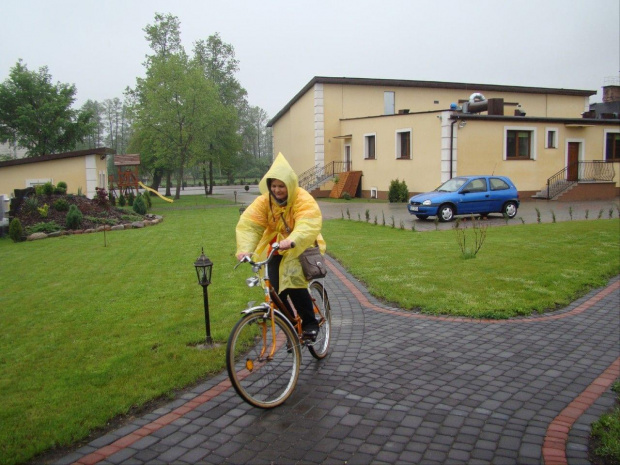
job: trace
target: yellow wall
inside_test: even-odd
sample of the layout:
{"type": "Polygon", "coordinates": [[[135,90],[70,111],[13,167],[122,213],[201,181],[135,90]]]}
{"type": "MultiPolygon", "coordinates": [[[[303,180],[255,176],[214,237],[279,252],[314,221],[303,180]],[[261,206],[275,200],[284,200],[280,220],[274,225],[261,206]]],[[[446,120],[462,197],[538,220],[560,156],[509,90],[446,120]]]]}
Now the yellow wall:
{"type": "Polygon", "coordinates": [[[295,171],[299,174],[304,171],[315,166],[314,147],[314,90],[310,89],[289,111],[278,120],[277,124],[273,126],[274,156],[281,152],[289,162],[295,171]]]}
{"type": "Polygon", "coordinates": [[[50,181],[55,185],[61,181],[67,182],[67,192],[76,194],[80,187],[83,194],[91,198],[95,195],[94,185],[87,182],[87,164],[94,171],[90,174],[95,176],[96,186],[107,188],[107,170],[105,157],[102,161],[100,155],[87,155],[77,157],[11,166],[0,167],[0,193],[10,195],[14,189],[23,189],[28,187],[27,180],[38,180],[42,183],[50,181]],[[100,172],[105,174],[105,183],[100,186],[99,177],[100,172]]]}

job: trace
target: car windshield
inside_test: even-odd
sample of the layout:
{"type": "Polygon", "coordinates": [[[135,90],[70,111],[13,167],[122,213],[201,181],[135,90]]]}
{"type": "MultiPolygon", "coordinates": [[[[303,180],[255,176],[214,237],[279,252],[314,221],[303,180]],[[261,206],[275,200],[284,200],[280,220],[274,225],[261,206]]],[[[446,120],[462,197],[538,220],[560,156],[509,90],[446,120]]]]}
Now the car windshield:
{"type": "Polygon", "coordinates": [[[467,179],[461,178],[454,178],[449,180],[440,186],[435,190],[439,192],[455,192],[464,185],[467,179]]]}

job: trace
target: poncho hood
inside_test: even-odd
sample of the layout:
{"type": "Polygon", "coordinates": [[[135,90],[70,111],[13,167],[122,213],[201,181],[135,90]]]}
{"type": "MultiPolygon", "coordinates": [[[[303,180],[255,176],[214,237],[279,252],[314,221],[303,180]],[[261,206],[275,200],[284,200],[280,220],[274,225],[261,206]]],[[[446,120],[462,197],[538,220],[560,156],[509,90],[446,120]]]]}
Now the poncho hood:
{"type": "Polygon", "coordinates": [[[269,193],[269,189],[267,181],[269,179],[277,179],[283,182],[287,186],[288,195],[287,204],[290,205],[294,204],[297,195],[298,187],[298,177],[288,162],[280,152],[275,159],[272,165],[265,175],[261,180],[259,184],[259,190],[262,194],[269,193]]]}

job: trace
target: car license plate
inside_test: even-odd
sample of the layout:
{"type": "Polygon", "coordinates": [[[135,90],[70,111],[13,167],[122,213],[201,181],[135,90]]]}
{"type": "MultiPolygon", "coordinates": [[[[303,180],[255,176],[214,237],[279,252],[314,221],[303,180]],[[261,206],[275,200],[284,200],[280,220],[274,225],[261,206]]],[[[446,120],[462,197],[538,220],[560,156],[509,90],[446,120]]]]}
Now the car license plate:
{"type": "Polygon", "coordinates": [[[418,211],[418,207],[416,206],[410,206],[410,210],[413,211],[418,211]]]}

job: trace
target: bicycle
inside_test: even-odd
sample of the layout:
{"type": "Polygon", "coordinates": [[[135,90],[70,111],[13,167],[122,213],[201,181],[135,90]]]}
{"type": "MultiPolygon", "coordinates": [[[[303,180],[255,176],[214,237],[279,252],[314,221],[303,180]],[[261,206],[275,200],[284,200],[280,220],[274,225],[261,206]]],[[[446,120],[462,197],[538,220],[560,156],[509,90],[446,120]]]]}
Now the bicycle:
{"type": "Polygon", "coordinates": [[[282,404],[293,392],[299,376],[302,348],[307,347],[312,356],[319,360],[327,356],[330,341],[331,319],[331,311],[327,294],[323,285],[317,281],[310,281],[309,289],[319,327],[318,335],[315,341],[304,339],[301,319],[296,313],[292,314],[275,291],[269,278],[267,265],[274,254],[279,248],[279,244],[275,244],[265,261],[255,262],[247,256],[236,265],[235,269],[242,263],[249,263],[255,275],[245,280],[249,287],[263,286],[265,302],[242,311],[242,317],[236,324],[230,334],[227,345],[226,362],[228,374],[235,391],[249,404],[261,408],[273,408],[282,404]],[[263,276],[259,277],[262,269],[263,276]]]}

